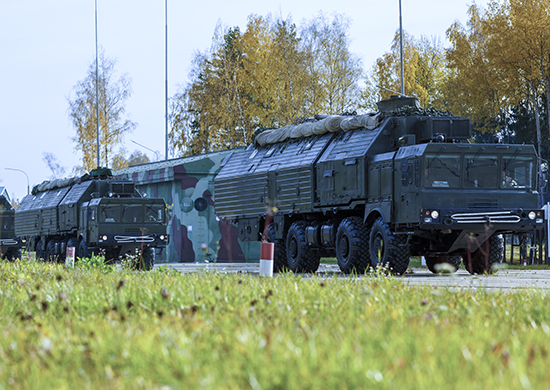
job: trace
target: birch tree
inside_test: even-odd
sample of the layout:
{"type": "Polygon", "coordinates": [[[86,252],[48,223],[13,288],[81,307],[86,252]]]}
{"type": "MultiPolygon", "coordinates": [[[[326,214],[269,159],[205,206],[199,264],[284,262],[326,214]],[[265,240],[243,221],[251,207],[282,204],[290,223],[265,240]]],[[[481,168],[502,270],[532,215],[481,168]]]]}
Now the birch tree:
{"type": "Polygon", "coordinates": [[[135,128],[136,124],[126,117],[125,103],[132,93],[130,79],[125,73],[119,77],[115,74],[116,61],[105,57],[102,51],[99,56],[98,69],[96,74],[96,61],[91,62],[85,78],[77,83],[72,94],[68,99],[68,115],[77,134],[71,138],[75,144],[75,149],[82,152],[83,170],[88,171],[96,167],[97,155],[97,123],[98,119],[96,107],[96,79],[98,80],[99,98],[99,126],[100,164],[107,166],[111,165],[116,157],[115,150],[122,141],[124,134],[130,132],[135,128]]]}

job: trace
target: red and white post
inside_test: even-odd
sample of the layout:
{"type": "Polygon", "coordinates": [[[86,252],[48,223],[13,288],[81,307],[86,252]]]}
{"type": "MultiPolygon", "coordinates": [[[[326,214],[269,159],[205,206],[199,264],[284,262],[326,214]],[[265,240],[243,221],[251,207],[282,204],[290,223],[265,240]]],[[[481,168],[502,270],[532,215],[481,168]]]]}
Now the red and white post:
{"type": "Polygon", "coordinates": [[[74,268],[75,258],[75,247],[67,247],[66,249],[66,253],[65,266],[67,267],[74,268]]]}
{"type": "Polygon", "coordinates": [[[269,277],[273,277],[273,269],[274,247],[273,243],[262,242],[261,244],[260,257],[260,261],[259,276],[269,277]]]}

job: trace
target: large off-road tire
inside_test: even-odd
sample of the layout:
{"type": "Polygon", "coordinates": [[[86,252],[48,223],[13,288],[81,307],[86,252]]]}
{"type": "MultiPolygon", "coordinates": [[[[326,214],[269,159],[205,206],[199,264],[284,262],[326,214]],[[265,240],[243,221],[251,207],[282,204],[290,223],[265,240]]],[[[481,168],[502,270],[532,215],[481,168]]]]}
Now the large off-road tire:
{"type": "Polygon", "coordinates": [[[410,248],[407,244],[407,237],[404,235],[394,235],[391,231],[388,225],[384,222],[382,218],[378,218],[373,224],[371,228],[369,243],[370,256],[372,265],[380,267],[387,266],[393,274],[401,275],[405,273],[408,267],[410,259],[410,248]]]}
{"type": "Polygon", "coordinates": [[[425,258],[428,269],[433,273],[438,273],[437,265],[445,263],[449,264],[451,267],[449,268],[453,273],[457,271],[460,266],[462,262],[462,257],[458,255],[442,255],[440,256],[426,256],[425,258]]]}
{"type": "Polygon", "coordinates": [[[22,252],[21,248],[13,248],[11,252],[11,260],[13,260],[14,261],[19,259],[20,261],[22,258],[22,252]]]}
{"type": "Polygon", "coordinates": [[[369,229],[363,223],[362,219],[358,217],[349,217],[342,220],[338,227],[336,235],[336,255],[340,270],[344,273],[356,272],[360,274],[364,273],[367,268],[371,265],[369,251],[369,229]]]}
{"type": "Polygon", "coordinates": [[[504,252],[504,239],[502,235],[498,234],[494,234],[475,251],[471,255],[471,262],[466,258],[464,261],[466,269],[472,274],[494,273],[494,265],[502,263],[504,252]]]}
{"type": "Polygon", "coordinates": [[[276,233],[274,223],[270,223],[268,230],[268,241],[274,244],[273,272],[280,272],[289,269],[287,258],[285,240],[283,239],[275,239],[276,233]]]}
{"type": "Polygon", "coordinates": [[[35,250],[35,256],[37,260],[41,260],[39,259],[45,260],[46,258],[46,251],[45,244],[44,240],[39,240],[36,245],[35,250]]]}
{"type": "Polygon", "coordinates": [[[150,247],[144,247],[141,252],[141,255],[138,261],[139,261],[137,269],[142,270],[148,271],[153,270],[155,253],[154,248],[150,247]]]}
{"type": "Polygon", "coordinates": [[[18,259],[21,259],[22,256],[20,248],[11,248],[7,250],[5,254],[2,255],[2,258],[4,258],[8,260],[9,261],[14,261],[18,259]]]}
{"type": "Polygon", "coordinates": [[[92,252],[88,249],[86,241],[83,239],[81,239],[78,245],[77,252],[77,257],[82,259],[83,258],[89,258],[92,256],[92,252]]]}
{"type": "Polygon", "coordinates": [[[286,244],[287,260],[290,270],[294,272],[316,272],[320,263],[320,255],[308,246],[305,233],[305,222],[294,222],[290,227],[287,235],[286,244]]]}
{"type": "Polygon", "coordinates": [[[58,257],[55,253],[55,241],[53,240],[49,240],[46,246],[45,256],[45,260],[48,262],[56,262],[58,257]]]}

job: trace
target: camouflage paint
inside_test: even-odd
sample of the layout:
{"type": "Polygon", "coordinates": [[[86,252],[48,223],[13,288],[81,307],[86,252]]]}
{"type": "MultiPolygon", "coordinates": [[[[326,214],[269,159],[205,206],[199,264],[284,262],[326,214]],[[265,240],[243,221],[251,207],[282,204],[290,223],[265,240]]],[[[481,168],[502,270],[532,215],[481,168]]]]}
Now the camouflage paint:
{"type": "Polygon", "coordinates": [[[170,242],[164,252],[157,254],[157,261],[180,262],[258,262],[260,244],[255,242],[241,242],[238,238],[237,227],[220,221],[215,214],[214,178],[220,169],[220,164],[233,150],[218,152],[134,166],[115,172],[115,177],[128,178],[133,181],[140,192],[150,197],[163,197],[171,209],[171,214],[167,229],[170,236],[170,242]],[[195,203],[204,201],[205,210],[198,210],[195,203]]]}

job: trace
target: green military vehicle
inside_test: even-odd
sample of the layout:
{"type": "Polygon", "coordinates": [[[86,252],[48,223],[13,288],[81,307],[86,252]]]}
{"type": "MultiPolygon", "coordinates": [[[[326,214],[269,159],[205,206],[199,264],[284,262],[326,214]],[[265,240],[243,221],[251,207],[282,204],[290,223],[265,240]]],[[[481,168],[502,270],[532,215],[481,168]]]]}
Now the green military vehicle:
{"type": "Polygon", "coordinates": [[[543,227],[543,216],[538,204],[538,160],[533,145],[472,144],[470,120],[422,110],[416,98],[395,97],[378,103],[379,113],[357,116],[320,116],[300,124],[263,132],[256,136],[255,143],[245,150],[232,153],[215,179],[216,211],[219,217],[237,225],[241,240],[256,241],[267,238],[275,244],[274,269],[279,270],[286,267],[295,272],[315,272],[322,256],[336,257],[342,272],[363,272],[371,267],[388,265],[396,275],[405,273],[411,256],[424,256],[429,269],[434,272],[445,262],[455,271],[463,263],[471,273],[491,272],[494,264],[503,261],[503,233],[532,231],[543,227]]]}
{"type": "Polygon", "coordinates": [[[3,259],[13,260],[21,257],[21,250],[22,244],[21,240],[16,237],[14,223],[14,215],[15,211],[11,204],[9,196],[4,187],[0,187],[0,258],[3,259]]]}
{"type": "Polygon", "coordinates": [[[15,233],[26,242],[27,250],[36,252],[36,257],[52,261],[62,261],[65,257],[67,247],[76,247],[76,257],[89,257],[93,254],[103,254],[107,260],[117,259],[123,256],[141,254],[141,263],[145,269],[152,269],[154,262],[155,248],[164,248],[168,241],[166,226],[166,206],[163,198],[145,198],[134,188],[134,183],[128,180],[113,179],[111,169],[95,169],[90,173],[78,178],[48,181],[34,187],[32,193],[24,198],[15,214],[15,233]]]}

